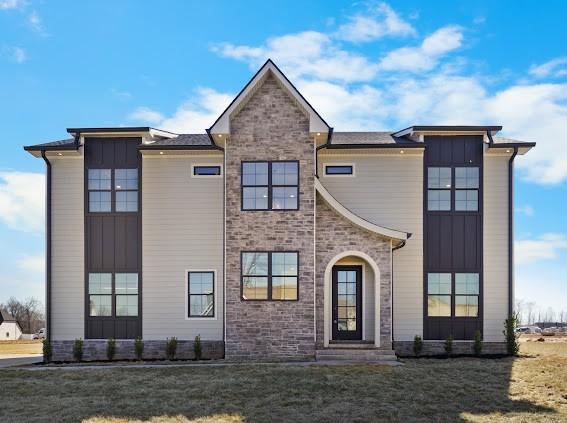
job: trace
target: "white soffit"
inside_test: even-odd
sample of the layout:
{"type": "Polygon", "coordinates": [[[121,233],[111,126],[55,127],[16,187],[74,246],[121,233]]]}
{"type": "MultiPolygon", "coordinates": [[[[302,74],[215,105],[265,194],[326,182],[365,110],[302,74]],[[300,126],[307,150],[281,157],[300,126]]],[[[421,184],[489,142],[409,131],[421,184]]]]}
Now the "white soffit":
{"type": "Polygon", "coordinates": [[[257,89],[270,74],[274,76],[281,86],[287,90],[302,109],[308,114],[310,121],[310,133],[314,134],[319,133],[328,133],[330,129],[328,125],[299,92],[287,78],[271,60],[268,60],[248,83],[216,121],[209,129],[209,132],[214,135],[220,134],[225,135],[230,134],[230,118],[239,111],[257,89]]]}
{"type": "Polygon", "coordinates": [[[410,238],[411,234],[401,231],[380,226],[370,222],[358,216],[349,210],[336,200],[325,188],[318,179],[315,179],[315,189],[334,210],[360,228],[370,231],[387,238],[396,240],[405,241],[410,238]]]}

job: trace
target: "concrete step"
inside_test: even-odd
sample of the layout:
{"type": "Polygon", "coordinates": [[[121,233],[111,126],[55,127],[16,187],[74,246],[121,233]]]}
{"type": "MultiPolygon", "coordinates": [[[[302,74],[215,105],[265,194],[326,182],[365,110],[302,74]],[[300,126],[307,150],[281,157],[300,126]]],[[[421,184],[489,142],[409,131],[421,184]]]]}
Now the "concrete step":
{"type": "Polygon", "coordinates": [[[354,343],[340,342],[333,342],[329,344],[329,349],[376,349],[373,342],[358,342],[354,343]]]}
{"type": "Polygon", "coordinates": [[[345,361],[368,362],[394,362],[398,360],[393,350],[369,348],[355,348],[351,349],[341,348],[335,348],[334,347],[322,349],[316,351],[316,357],[317,361],[345,361]]]}

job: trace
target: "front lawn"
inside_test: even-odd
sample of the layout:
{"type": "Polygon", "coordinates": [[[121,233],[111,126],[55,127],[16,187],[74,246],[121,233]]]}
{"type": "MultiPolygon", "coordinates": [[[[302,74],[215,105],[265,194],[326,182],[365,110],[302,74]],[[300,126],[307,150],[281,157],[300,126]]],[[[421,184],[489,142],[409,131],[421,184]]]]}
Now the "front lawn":
{"type": "Polygon", "coordinates": [[[21,355],[36,354],[42,354],[42,342],[37,340],[22,340],[18,341],[0,341],[0,357],[3,355],[16,355],[23,354],[21,355]]]}
{"type": "Polygon", "coordinates": [[[552,344],[530,343],[530,356],[517,359],[408,359],[403,366],[392,367],[368,365],[321,366],[279,365],[247,365],[243,366],[91,369],[31,371],[13,369],[0,371],[0,422],[38,422],[85,421],[90,423],[147,421],[156,422],[217,422],[284,421],[288,422],[405,421],[567,421],[567,343],[558,351],[552,344]]]}

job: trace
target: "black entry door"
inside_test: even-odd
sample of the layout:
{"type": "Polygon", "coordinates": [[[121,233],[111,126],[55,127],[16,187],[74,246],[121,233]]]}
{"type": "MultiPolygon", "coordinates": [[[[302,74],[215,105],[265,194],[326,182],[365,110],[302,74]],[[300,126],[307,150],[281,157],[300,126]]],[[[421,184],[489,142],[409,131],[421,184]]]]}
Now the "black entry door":
{"type": "Polygon", "coordinates": [[[332,307],[333,319],[332,334],[333,340],[362,340],[362,266],[333,266],[333,284],[332,307]]]}

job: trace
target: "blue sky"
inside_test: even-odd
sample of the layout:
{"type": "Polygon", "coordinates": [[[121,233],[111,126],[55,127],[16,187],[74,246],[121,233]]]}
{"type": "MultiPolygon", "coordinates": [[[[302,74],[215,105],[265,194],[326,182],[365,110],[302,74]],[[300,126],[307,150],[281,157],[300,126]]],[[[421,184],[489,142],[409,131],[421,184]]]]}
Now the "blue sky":
{"type": "Polygon", "coordinates": [[[0,302],[11,296],[43,298],[43,163],[23,152],[22,146],[66,137],[65,127],[149,125],[180,132],[203,132],[267,57],[271,56],[335,130],[395,130],[414,124],[503,124],[503,135],[538,143],[537,148],[517,161],[516,206],[517,296],[544,309],[567,310],[567,220],[562,217],[567,204],[567,32],[563,29],[567,14],[566,2],[491,1],[303,2],[282,1],[220,2],[56,1],[0,0],[0,250],[0,302]]]}

